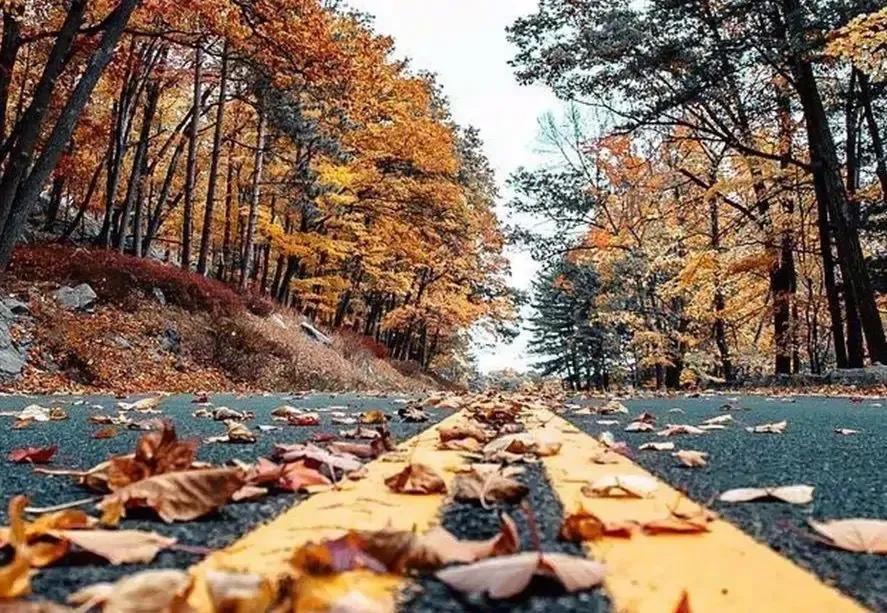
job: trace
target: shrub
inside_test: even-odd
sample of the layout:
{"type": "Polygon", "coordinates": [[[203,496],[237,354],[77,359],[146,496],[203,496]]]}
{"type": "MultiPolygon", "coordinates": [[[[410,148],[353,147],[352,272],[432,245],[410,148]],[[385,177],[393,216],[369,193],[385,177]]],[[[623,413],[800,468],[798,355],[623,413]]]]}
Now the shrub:
{"type": "Polygon", "coordinates": [[[254,293],[250,293],[246,295],[245,300],[246,308],[255,315],[262,317],[266,317],[272,314],[275,308],[275,303],[269,297],[254,293]]]}
{"type": "Polygon", "coordinates": [[[90,284],[101,299],[125,307],[132,302],[132,292],[140,292],[150,297],[155,287],[160,289],[168,302],[189,311],[204,311],[222,315],[232,315],[242,312],[250,303],[250,310],[259,314],[264,311],[270,312],[270,305],[263,305],[260,300],[243,297],[224,283],[157,261],[124,255],[108,250],[94,250],[50,244],[21,245],[14,251],[10,270],[18,277],[24,279],[90,284]]]}

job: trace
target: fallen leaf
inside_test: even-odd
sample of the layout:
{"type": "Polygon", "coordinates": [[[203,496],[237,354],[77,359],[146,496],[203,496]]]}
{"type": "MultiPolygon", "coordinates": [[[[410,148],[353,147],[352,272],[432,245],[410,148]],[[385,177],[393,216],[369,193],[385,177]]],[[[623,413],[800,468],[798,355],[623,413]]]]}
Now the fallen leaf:
{"type": "Polygon", "coordinates": [[[786,420],[780,422],[768,423],[746,428],[746,431],[754,433],[765,433],[780,434],[784,433],[788,423],[786,420]]]}
{"type": "Polygon", "coordinates": [[[52,458],[58,450],[58,445],[50,445],[52,446],[38,448],[34,447],[16,449],[9,452],[7,457],[10,462],[17,463],[45,464],[50,462],[52,458]]]}
{"type": "Polygon", "coordinates": [[[0,599],[11,599],[25,596],[31,592],[30,579],[31,571],[30,554],[26,539],[26,523],[23,518],[24,510],[28,502],[27,498],[23,496],[15,496],[9,501],[8,512],[10,527],[7,538],[14,551],[12,560],[4,566],[0,567],[0,599]]]}
{"type": "Polygon", "coordinates": [[[721,494],[718,499],[723,502],[746,502],[758,500],[776,500],[792,504],[806,504],[812,502],[814,487],[806,485],[791,485],[787,486],[756,488],[739,488],[726,491],[721,494]]]}
{"type": "Polygon", "coordinates": [[[887,554],[887,520],[859,518],[823,522],[809,521],[811,528],[818,534],[825,538],[827,544],[833,547],[853,552],[875,554],[887,554]]]}
{"type": "Polygon", "coordinates": [[[122,510],[125,515],[125,508],[148,507],[155,511],[159,517],[168,523],[176,521],[190,521],[216,510],[225,504],[230,498],[245,482],[244,473],[239,469],[212,469],[207,469],[165,473],[137,481],[115,491],[107,496],[97,506],[107,513],[113,514],[122,510]]]}
{"type": "Polygon", "coordinates": [[[176,539],[165,537],[153,532],[147,532],[136,530],[49,530],[45,534],[73,544],[80,548],[105,559],[113,565],[127,564],[150,563],[160,551],[176,544],[176,539]]]}
{"type": "Polygon", "coordinates": [[[360,423],[367,425],[384,424],[387,420],[387,418],[383,412],[378,410],[370,410],[360,414],[359,419],[360,423]]]}
{"type": "Polygon", "coordinates": [[[848,428],[835,428],[835,433],[845,436],[858,434],[862,431],[848,428]]]}
{"type": "Polygon", "coordinates": [[[181,441],[177,439],[175,429],[167,420],[160,431],[153,431],[140,437],[133,456],[118,456],[111,459],[107,469],[108,486],[112,491],[151,476],[190,469],[194,459],[197,443],[193,441],[181,441]]]}
{"type": "Polygon", "coordinates": [[[611,400],[604,405],[596,410],[597,413],[602,415],[615,414],[626,414],[629,412],[627,407],[621,403],[615,400],[611,400]]]}
{"type": "Polygon", "coordinates": [[[518,595],[526,589],[534,575],[549,576],[559,581],[568,592],[575,592],[592,588],[600,584],[605,574],[605,567],[600,563],[584,558],[557,553],[526,552],[508,556],[496,557],[466,565],[447,568],[436,573],[436,577],[450,587],[464,593],[487,593],[490,598],[497,599],[509,598],[518,595]]]}
{"type": "Polygon", "coordinates": [[[527,495],[529,490],[526,486],[511,477],[515,473],[507,469],[501,470],[495,465],[474,465],[469,472],[456,475],[452,484],[453,495],[456,500],[479,503],[486,508],[488,502],[517,502],[527,495]]]}
{"type": "Polygon", "coordinates": [[[398,410],[398,416],[404,421],[410,423],[419,423],[429,421],[429,416],[425,411],[416,407],[406,407],[398,410]]]}
{"type": "Polygon", "coordinates": [[[215,421],[222,421],[227,422],[231,420],[240,421],[254,418],[254,413],[247,411],[239,411],[226,407],[218,407],[212,411],[212,416],[215,421]]]}
{"type": "Polygon", "coordinates": [[[689,601],[688,591],[684,590],[674,610],[674,613],[692,613],[689,601]]]}
{"type": "Polygon", "coordinates": [[[707,463],[706,457],[710,454],[694,450],[680,450],[671,454],[684,466],[692,468],[699,467],[704,467],[707,463]]]}
{"type": "Polygon", "coordinates": [[[467,438],[456,439],[440,442],[437,448],[441,450],[455,451],[459,451],[471,453],[478,453],[483,449],[483,445],[477,439],[470,437],[465,437],[467,438]]]}
{"type": "Polygon", "coordinates": [[[467,563],[496,556],[515,554],[520,549],[520,541],[515,522],[504,512],[500,516],[500,532],[490,539],[478,541],[470,540],[460,540],[442,527],[435,528],[418,538],[408,563],[410,568],[435,568],[454,563],[467,563]]]}
{"type": "Polygon", "coordinates": [[[108,439],[116,437],[119,433],[119,430],[113,426],[102,428],[94,432],[92,436],[93,439],[108,439]]]}
{"type": "Polygon", "coordinates": [[[311,427],[319,425],[320,421],[319,415],[315,413],[306,413],[289,417],[287,420],[291,425],[302,427],[311,427]]]}
{"type": "Polygon", "coordinates": [[[144,613],[148,612],[185,613],[184,592],[191,582],[191,576],[184,570],[149,570],[126,576],[113,583],[99,583],[85,587],[70,595],[67,600],[70,604],[81,605],[81,610],[90,610],[101,605],[102,613],[144,613]]]}
{"type": "Polygon", "coordinates": [[[705,434],[706,431],[698,427],[685,424],[668,424],[665,429],[657,433],[658,436],[666,437],[681,434],[705,434]]]}
{"type": "Polygon", "coordinates": [[[733,421],[732,415],[726,414],[713,417],[708,419],[703,422],[704,425],[722,425],[733,421]]]}
{"type": "Polygon", "coordinates": [[[675,443],[671,442],[649,442],[643,444],[639,446],[638,450],[670,451],[675,449],[675,443]]]}
{"type": "Polygon", "coordinates": [[[650,521],[643,524],[642,528],[645,534],[649,535],[670,534],[695,534],[709,531],[708,523],[710,522],[710,518],[704,515],[700,515],[693,517],[680,517],[673,515],[663,519],[650,521]]]}
{"type": "Polygon", "coordinates": [[[630,538],[638,527],[637,523],[630,521],[606,522],[581,506],[577,512],[566,517],[561,527],[559,535],[562,540],[574,542],[580,542],[596,540],[605,537],[630,538]]]}
{"type": "Polygon", "coordinates": [[[228,420],[224,422],[227,429],[227,434],[206,439],[205,443],[223,443],[246,444],[255,443],[257,439],[255,434],[249,430],[247,426],[240,422],[235,420],[228,420]]]}
{"type": "Polygon", "coordinates": [[[629,432],[649,432],[655,429],[654,424],[642,421],[635,421],[628,424],[624,429],[624,431],[629,432]]]}
{"type": "Polygon", "coordinates": [[[164,399],[164,396],[156,396],[142,399],[131,403],[123,402],[118,402],[117,407],[125,411],[152,412],[160,406],[164,399]]]}
{"type": "Polygon", "coordinates": [[[419,463],[411,463],[400,472],[385,479],[385,484],[394,492],[405,494],[423,494],[446,493],[446,485],[442,478],[429,466],[419,463]]]}
{"type": "Polygon", "coordinates": [[[276,487],[283,490],[293,492],[297,492],[309,486],[318,485],[331,485],[331,481],[324,475],[315,469],[307,467],[304,461],[299,461],[286,464],[281,468],[280,474],[276,482],[276,487]]]}
{"type": "Polygon", "coordinates": [[[651,477],[643,475],[610,475],[599,478],[587,485],[582,487],[582,493],[587,496],[595,496],[610,497],[615,495],[642,498],[649,498],[658,487],[657,481],[651,477]]]}
{"type": "Polygon", "coordinates": [[[247,484],[246,484],[232,494],[231,501],[235,502],[254,501],[265,497],[269,492],[268,488],[247,484]]]}
{"type": "Polygon", "coordinates": [[[207,569],[203,575],[212,606],[213,611],[232,613],[245,613],[255,611],[269,611],[276,598],[275,591],[269,580],[261,575],[212,569],[207,569]]]}
{"type": "Polygon", "coordinates": [[[622,461],[623,456],[609,449],[607,449],[597,453],[591,457],[591,461],[596,464],[603,465],[616,464],[622,461]]]}
{"type": "Polygon", "coordinates": [[[353,455],[328,451],[310,443],[303,445],[299,444],[289,445],[275,445],[273,457],[284,462],[304,460],[309,467],[314,468],[328,467],[348,472],[357,470],[363,466],[362,462],[353,455]]]}
{"type": "Polygon", "coordinates": [[[438,430],[439,437],[442,442],[446,442],[452,440],[467,438],[473,438],[483,443],[488,442],[491,438],[490,433],[478,424],[469,421],[469,422],[458,423],[453,426],[447,427],[440,427],[438,430]]]}

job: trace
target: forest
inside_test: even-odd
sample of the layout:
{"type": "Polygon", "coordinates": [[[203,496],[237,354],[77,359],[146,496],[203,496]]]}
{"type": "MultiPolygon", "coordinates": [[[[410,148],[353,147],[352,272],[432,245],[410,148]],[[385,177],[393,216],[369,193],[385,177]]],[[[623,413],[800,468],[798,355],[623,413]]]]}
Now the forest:
{"type": "Polygon", "coordinates": [[[508,33],[517,50],[512,63],[520,83],[545,85],[568,104],[562,116],[550,115],[539,122],[548,164],[518,171],[511,177],[512,211],[544,223],[514,228],[514,236],[546,264],[533,288],[532,348],[543,373],[561,376],[573,389],[605,388],[611,381],[674,388],[690,382],[726,383],[887,363],[887,351],[882,314],[887,278],[887,151],[887,10],[882,3],[862,0],[654,0],[632,3],[603,0],[541,0],[537,12],[515,21],[508,33]]]}
{"type": "Polygon", "coordinates": [[[477,131],[455,123],[435,78],[394,57],[394,40],[374,32],[371,20],[339,3],[316,0],[6,0],[0,4],[3,22],[0,44],[0,269],[15,261],[15,246],[38,216],[46,239],[155,259],[225,282],[240,291],[273,299],[328,327],[346,327],[384,344],[392,358],[414,360],[423,366],[465,350],[469,327],[498,328],[512,316],[512,296],[505,283],[504,234],[492,209],[497,189],[477,131]]]}

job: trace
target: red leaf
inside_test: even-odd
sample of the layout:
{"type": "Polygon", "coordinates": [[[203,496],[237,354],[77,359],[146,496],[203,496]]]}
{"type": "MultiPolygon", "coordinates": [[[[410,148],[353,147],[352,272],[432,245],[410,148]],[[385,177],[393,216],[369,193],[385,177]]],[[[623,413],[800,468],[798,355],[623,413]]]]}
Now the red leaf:
{"type": "Polygon", "coordinates": [[[8,460],[15,463],[23,463],[44,464],[49,462],[59,448],[55,445],[47,447],[37,448],[34,447],[15,449],[8,454],[8,460]]]}

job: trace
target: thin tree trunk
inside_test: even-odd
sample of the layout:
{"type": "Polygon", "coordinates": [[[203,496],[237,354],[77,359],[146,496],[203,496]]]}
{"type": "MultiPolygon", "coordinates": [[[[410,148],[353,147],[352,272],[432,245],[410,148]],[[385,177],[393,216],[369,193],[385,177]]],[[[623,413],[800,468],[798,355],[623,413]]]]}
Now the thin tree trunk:
{"type": "Polygon", "coordinates": [[[228,43],[226,39],[223,47],[220,80],[219,100],[216,112],[216,124],[214,130],[213,144],[209,172],[207,193],[197,268],[198,274],[206,274],[207,268],[207,262],[212,236],[212,228],[219,164],[221,153],[223,129],[227,90],[228,68],[228,43]]]}
{"type": "Polygon", "coordinates": [[[193,99],[194,109],[192,114],[188,140],[188,153],[186,169],[186,183],[184,193],[184,206],[182,220],[181,260],[181,267],[186,270],[190,270],[191,260],[191,240],[193,220],[193,211],[196,179],[197,149],[199,130],[202,78],[202,49],[199,40],[195,51],[195,59],[193,89],[193,99]]]}
{"type": "Polygon", "coordinates": [[[267,119],[264,107],[264,102],[260,95],[258,110],[258,123],[253,178],[250,200],[250,206],[246,229],[240,273],[239,288],[243,291],[246,287],[249,270],[249,264],[253,255],[255,230],[261,193],[261,184],[263,176],[265,137],[267,119]]]}

